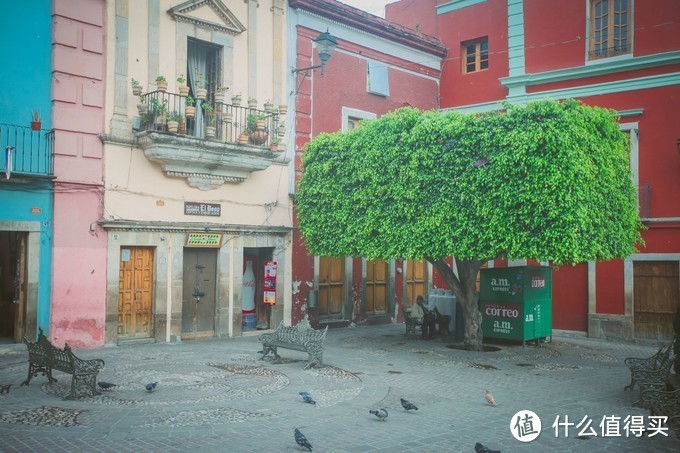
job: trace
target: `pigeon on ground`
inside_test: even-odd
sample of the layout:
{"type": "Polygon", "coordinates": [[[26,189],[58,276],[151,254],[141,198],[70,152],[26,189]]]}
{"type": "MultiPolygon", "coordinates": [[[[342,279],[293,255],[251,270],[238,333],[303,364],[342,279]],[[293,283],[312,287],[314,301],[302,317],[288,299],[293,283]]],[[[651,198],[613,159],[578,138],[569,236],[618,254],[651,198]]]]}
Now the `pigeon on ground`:
{"type": "Polygon", "coordinates": [[[380,421],[384,421],[388,417],[388,413],[386,409],[382,408],[375,410],[369,410],[369,413],[376,415],[380,421]]]}
{"type": "Polygon", "coordinates": [[[100,380],[97,384],[98,387],[103,390],[108,390],[118,386],[117,385],[112,383],[101,381],[100,380]]]}
{"type": "Polygon", "coordinates": [[[400,399],[402,407],[408,411],[411,410],[418,410],[418,407],[414,404],[405,399],[402,398],[400,399]]]}
{"type": "Polygon", "coordinates": [[[4,384],[0,385],[0,394],[8,393],[9,394],[10,389],[12,385],[13,384],[4,384]]]}
{"type": "Polygon", "coordinates": [[[303,392],[299,392],[300,397],[301,396],[305,403],[314,404],[316,404],[316,402],[313,398],[308,392],[304,391],[303,392]]]}
{"type": "Polygon", "coordinates": [[[492,405],[496,405],[497,403],[490,391],[487,388],[485,395],[486,400],[488,404],[492,405]]]}
{"type": "Polygon", "coordinates": [[[156,387],[158,382],[154,382],[146,385],[146,389],[149,393],[150,392],[154,391],[156,387]]]}
{"type": "Polygon", "coordinates": [[[477,441],[474,448],[476,453],[501,453],[500,450],[492,450],[478,442],[477,441]]]}
{"type": "Polygon", "coordinates": [[[300,446],[308,449],[308,451],[312,451],[312,447],[304,435],[298,428],[295,428],[294,436],[295,438],[296,443],[300,446]]]}

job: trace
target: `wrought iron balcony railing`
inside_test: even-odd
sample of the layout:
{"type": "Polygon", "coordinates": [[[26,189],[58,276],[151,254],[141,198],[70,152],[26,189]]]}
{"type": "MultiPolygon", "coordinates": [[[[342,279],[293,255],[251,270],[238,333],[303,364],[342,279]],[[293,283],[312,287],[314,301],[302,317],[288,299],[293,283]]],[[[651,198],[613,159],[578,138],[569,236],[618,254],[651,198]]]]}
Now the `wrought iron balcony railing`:
{"type": "Polygon", "coordinates": [[[0,123],[0,144],[2,155],[0,159],[0,172],[4,174],[6,179],[10,179],[12,175],[19,176],[44,177],[53,176],[54,154],[54,132],[50,130],[32,130],[30,127],[0,123]]]}
{"type": "Polygon", "coordinates": [[[187,104],[187,98],[174,93],[156,91],[140,95],[138,107],[141,120],[140,130],[160,131],[221,142],[268,147],[273,143],[278,142],[284,131],[277,112],[205,100],[196,100],[187,104]]]}

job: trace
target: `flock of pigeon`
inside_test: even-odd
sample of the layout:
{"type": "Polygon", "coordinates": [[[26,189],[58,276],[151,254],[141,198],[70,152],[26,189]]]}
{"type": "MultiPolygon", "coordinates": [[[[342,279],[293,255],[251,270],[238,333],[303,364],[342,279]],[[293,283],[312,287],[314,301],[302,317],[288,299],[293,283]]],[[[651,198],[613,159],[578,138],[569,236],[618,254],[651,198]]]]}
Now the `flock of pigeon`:
{"type": "MultiPolygon", "coordinates": [[[[298,428],[294,428],[294,437],[297,444],[308,451],[312,451],[312,446],[303,433],[298,428]]],[[[382,422],[386,421],[389,414],[385,408],[369,409],[370,414],[374,415],[382,422]]],[[[476,453],[501,453],[497,450],[492,450],[478,442],[474,448],[476,453]]],[[[317,403],[309,392],[304,391],[299,393],[303,401],[306,403],[315,405],[317,403]]],[[[407,411],[418,410],[417,406],[404,398],[400,398],[401,405],[407,411]]],[[[97,385],[99,389],[107,391],[118,386],[114,383],[99,381],[97,385]]],[[[491,405],[496,405],[497,403],[490,391],[486,388],[485,393],[486,402],[491,405]]],[[[145,387],[147,392],[152,392],[156,389],[158,382],[147,383],[145,387]]]]}
{"type": "MultiPolygon", "coordinates": [[[[308,451],[312,451],[312,446],[306,437],[298,428],[294,428],[294,437],[297,444],[308,451]]],[[[386,421],[389,412],[384,408],[370,409],[369,413],[374,415],[382,422],[386,421]]],[[[474,447],[476,453],[500,453],[500,450],[492,450],[477,441],[474,447]]],[[[414,410],[418,410],[417,406],[411,402],[403,398],[400,398],[401,406],[407,411],[414,410]]],[[[304,391],[299,393],[305,403],[312,404],[316,404],[316,402],[309,392],[304,391]]],[[[487,403],[495,406],[497,403],[490,391],[486,388],[485,393],[485,398],[487,403]]]]}

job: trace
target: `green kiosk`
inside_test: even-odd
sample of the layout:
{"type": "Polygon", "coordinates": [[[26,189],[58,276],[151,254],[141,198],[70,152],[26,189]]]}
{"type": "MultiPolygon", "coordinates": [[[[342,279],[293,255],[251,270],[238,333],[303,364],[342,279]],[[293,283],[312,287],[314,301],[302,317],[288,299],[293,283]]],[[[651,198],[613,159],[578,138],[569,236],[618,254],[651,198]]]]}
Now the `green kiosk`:
{"type": "Polygon", "coordinates": [[[480,277],[480,309],[482,313],[482,329],[485,337],[521,341],[523,345],[530,340],[544,340],[548,337],[552,338],[552,311],[551,268],[547,266],[522,266],[512,267],[482,269],[480,277]]]}

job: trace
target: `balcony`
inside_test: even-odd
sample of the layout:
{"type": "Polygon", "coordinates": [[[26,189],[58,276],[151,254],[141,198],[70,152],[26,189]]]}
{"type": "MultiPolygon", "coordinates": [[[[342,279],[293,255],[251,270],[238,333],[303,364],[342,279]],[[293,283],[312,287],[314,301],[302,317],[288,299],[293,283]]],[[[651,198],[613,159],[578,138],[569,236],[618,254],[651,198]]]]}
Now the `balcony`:
{"type": "Polygon", "coordinates": [[[5,179],[20,178],[24,179],[29,178],[53,177],[54,153],[54,132],[46,130],[33,130],[29,127],[7,124],[0,124],[0,145],[2,153],[0,160],[0,172],[5,175],[5,179]],[[8,147],[12,148],[9,152],[8,147]]]}
{"type": "Polygon", "coordinates": [[[285,130],[279,119],[279,113],[208,100],[196,100],[173,93],[156,91],[140,95],[138,107],[140,119],[136,134],[137,140],[147,159],[159,163],[166,176],[186,178],[189,185],[204,190],[217,188],[226,182],[237,183],[244,182],[252,172],[266,169],[275,161],[284,161],[284,149],[278,145],[285,130]]]}

